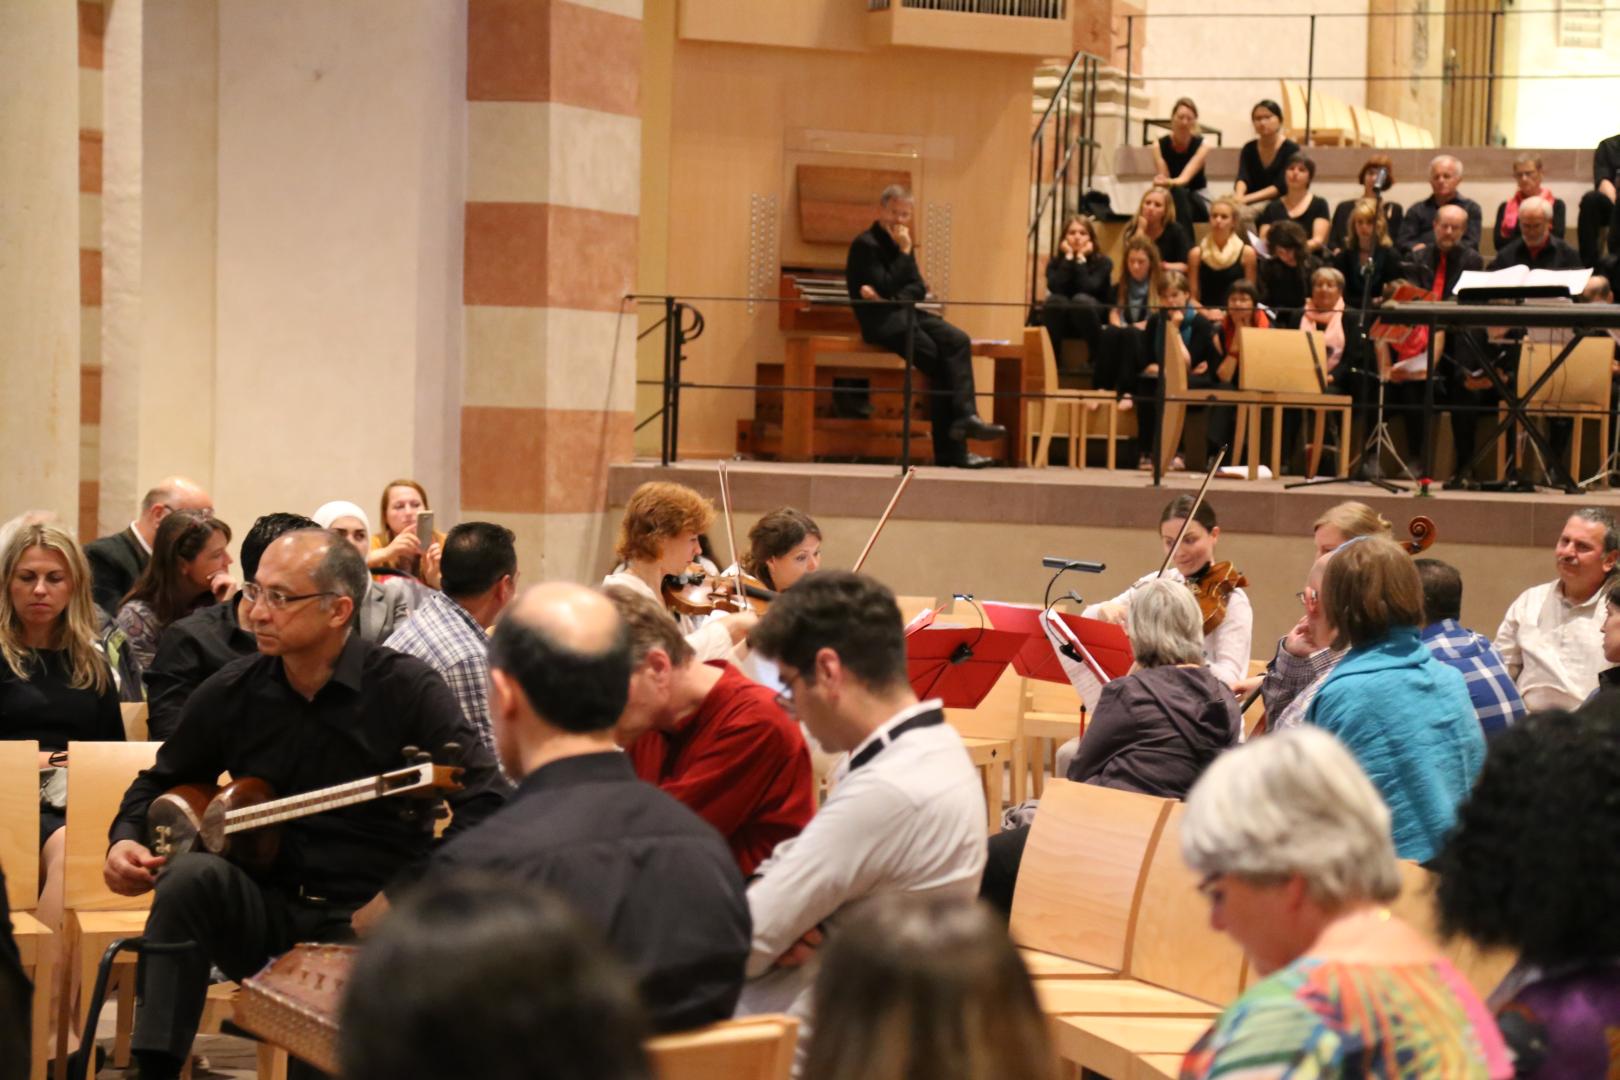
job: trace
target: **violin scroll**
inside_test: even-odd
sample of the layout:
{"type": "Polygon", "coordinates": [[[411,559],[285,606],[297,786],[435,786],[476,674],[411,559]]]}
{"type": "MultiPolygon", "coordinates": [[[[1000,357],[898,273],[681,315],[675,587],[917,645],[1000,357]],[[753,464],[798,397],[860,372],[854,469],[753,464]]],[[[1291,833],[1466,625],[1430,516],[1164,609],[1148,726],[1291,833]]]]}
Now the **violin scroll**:
{"type": "Polygon", "coordinates": [[[1430,547],[1437,539],[1437,528],[1432,518],[1419,514],[1410,520],[1408,527],[1411,540],[1399,541],[1408,554],[1415,557],[1430,547]]]}

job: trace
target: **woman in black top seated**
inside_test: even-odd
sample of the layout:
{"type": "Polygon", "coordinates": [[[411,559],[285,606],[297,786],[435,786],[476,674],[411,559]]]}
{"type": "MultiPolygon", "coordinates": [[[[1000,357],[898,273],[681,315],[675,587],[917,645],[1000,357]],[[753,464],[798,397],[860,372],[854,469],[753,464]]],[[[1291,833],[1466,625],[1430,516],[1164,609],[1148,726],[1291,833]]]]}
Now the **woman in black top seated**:
{"type": "MultiPolygon", "coordinates": [[[[1352,211],[1346,247],[1335,256],[1331,263],[1345,278],[1344,297],[1347,309],[1362,309],[1380,302],[1385,286],[1402,277],[1400,260],[1385,229],[1384,218],[1377,203],[1369,199],[1361,199],[1352,211]]],[[[1346,326],[1346,340],[1354,340],[1353,328],[1346,326]]]]}
{"type": "Polygon", "coordinates": [[[1286,220],[1275,223],[1270,229],[1268,239],[1269,255],[1259,261],[1258,276],[1262,298],[1272,311],[1272,325],[1281,328],[1297,328],[1310,293],[1310,278],[1319,261],[1308,251],[1304,230],[1295,222],[1286,220]]]}
{"type": "Polygon", "coordinates": [[[1286,183],[1284,173],[1287,163],[1300,152],[1300,146],[1281,134],[1282,108],[1274,101],[1267,99],[1256,103],[1250,115],[1257,138],[1246,143],[1240,151],[1238,174],[1233,191],[1244,204],[1261,203],[1283,194],[1286,183]]]}
{"type": "MultiPolygon", "coordinates": [[[[1160,392],[1161,361],[1167,341],[1174,362],[1185,366],[1188,388],[1220,387],[1218,368],[1223,358],[1214,323],[1193,306],[1187,277],[1178,270],[1165,274],[1164,307],[1150,316],[1145,331],[1148,354],[1137,380],[1137,393],[1151,403],[1160,392]]],[[[1151,455],[1157,435],[1158,408],[1147,405],[1138,411],[1140,468],[1151,468],[1151,455]]],[[[1184,458],[1178,450],[1165,468],[1172,471],[1186,469],[1184,458]]],[[[1212,416],[1209,435],[1212,446],[1217,445],[1221,427],[1212,416]]],[[[1212,215],[1219,205],[1218,201],[1212,207],[1212,215]]]]}
{"type": "Polygon", "coordinates": [[[1394,185],[1391,159],[1385,154],[1373,154],[1366,160],[1357,176],[1365,191],[1361,196],[1340,202],[1334,209],[1328,244],[1329,253],[1334,254],[1348,246],[1350,227],[1349,220],[1356,203],[1363,198],[1371,199],[1378,205],[1385,222],[1385,234],[1391,237],[1396,235],[1404,214],[1400,204],[1382,199],[1382,194],[1394,185]]]}
{"type": "Polygon", "coordinates": [[[1064,341],[1076,338],[1085,341],[1094,364],[1102,327],[1108,321],[1106,312],[1112,301],[1112,262],[1098,247],[1093,220],[1083,215],[1073,215],[1066,221],[1058,249],[1049,260],[1046,269],[1048,294],[1042,306],[1042,322],[1050,335],[1057,363],[1062,366],[1064,341]]]}
{"type": "Polygon", "coordinates": [[[1187,270],[1187,253],[1190,247],[1189,234],[1178,225],[1174,206],[1167,188],[1153,187],[1142,196],[1137,213],[1126,226],[1124,236],[1127,241],[1135,236],[1142,235],[1155,242],[1159,249],[1161,262],[1165,270],[1187,270]]]}
{"type": "Polygon", "coordinates": [[[1207,178],[1204,167],[1210,150],[1198,130],[1198,109],[1190,98],[1182,97],[1176,101],[1171,115],[1172,126],[1171,133],[1160,138],[1155,146],[1155,184],[1169,190],[1176,207],[1177,218],[1189,225],[1208,221],[1207,178]]]}
{"type": "Polygon", "coordinates": [[[1192,287],[1192,299],[1207,311],[1223,308],[1230,285],[1239,280],[1255,281],[1257,256],[1253,248],[1246,243],[1241,231],[1241,208],[1234,196],[1224,195],[1213,200],[1210,210],[1210,229],[1202,241],[1188,252],[1188,279],[1192,287]]]}
{"type": "Polygon", "coordinates": [[[1119,390],[1121,411],[1133,408],[1130,392],[1134,388],[1138,371],[1149,362],[1145,328],[1152,312],[1163,303],[1164,273],[1157,245],[1145,236],[1134,236],[1126,242],[1122,271],[1108,316],[1108,325],[1102,329],[1099,347],[1093,358],[1093,384],[1096,389],[1119,390]]]}
{"type": "Polygon", "coordinates": [[[64,799],[55,793],[62,780],[53,770],[66,764],[65,752],[70,741],[122,740],[124,735],[117,691],[109,666],[96,646],[98,619],[92,597],[88,564],[75,539],[58,524],[23,525],[14,535],[3,555],[4,592],[0,600],[0,739],[37,741],[40,747],[41,793],[40,827],[42,892],[36,917],[54,929],[60,926],[65,832],[64,799]]]}
{"type": "Polygon", "coordinates": [[[1259,217],[1261,239],[1267,238],[1272,225],[1283,220],[1290,220],[1298,224],[1305,232],[1310,250],[1319,253],[1326,249],[1330,231],[1330,220],[1328,204],[1324,198],[1312,194],[1311,187],[1316,171],[1315,161],[1305,154],[1296,154],[1286,165],[1284,174],[1286,189],[1282,195],[1270,203],[1259,217]]]}

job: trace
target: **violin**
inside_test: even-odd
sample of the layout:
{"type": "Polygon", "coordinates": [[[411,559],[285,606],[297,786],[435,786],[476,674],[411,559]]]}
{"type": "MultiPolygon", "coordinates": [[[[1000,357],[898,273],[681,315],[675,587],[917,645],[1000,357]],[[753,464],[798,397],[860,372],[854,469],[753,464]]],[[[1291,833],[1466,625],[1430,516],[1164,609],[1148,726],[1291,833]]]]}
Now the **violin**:
{"type": "Polygon", "coordinates": [[[1437,539],[1437,528],[1435,522],[1427,516],[1419,515],[1410,520],[1408,527],[1411,539],[1398,542],[1410,556],[1416,557],[1433,545],[1437,539]]]}
{"type": "Polygon", "coordinates": [[[667,609],[682,615],[697,616],[718,612],[729,613],[751,610],[762,613],[769,602],[775,600],[779,594],[765,587],[761,582],[746,574],[723,577],[708,574],[701,566],[694,564],[684,573],[665,575],[662,582],[662,597],[667,609]]]}
{"type": "Polygon", "coordinates": [[[1248,582],[1244,574],[1228,561],[1212,563],[1197,583],[1189,582],[1203,618],[1203,632],[1206,636],[1213,632],[1224,620],[1228,598],[1235,589],[1247,587],[1248,582]]]}

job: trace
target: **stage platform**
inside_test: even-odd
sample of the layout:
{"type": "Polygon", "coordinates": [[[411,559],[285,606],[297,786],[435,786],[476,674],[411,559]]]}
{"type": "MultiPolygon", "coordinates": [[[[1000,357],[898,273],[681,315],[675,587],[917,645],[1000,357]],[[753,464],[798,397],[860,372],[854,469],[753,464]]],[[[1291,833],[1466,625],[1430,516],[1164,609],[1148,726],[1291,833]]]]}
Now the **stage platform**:
{"type": "MultiPolygon", "coordinates": [[[[1391,495],[1369,484],[1348,481],[1288,491],[1283,480],[1222,479],[1212,482],[1209,497],[1226,533],[1308,537],[1313,520],[1334,503],[1354,499],[1373,505],[1399,526],[1420,513],[1434,519],[1441,539],[1456,544],[1551,549],[1572,509],[1589,504],[1620,508],[1620,491],[1597,489],[1586,495],[1567,496],[1552,490],[1524,493],[1442,491],[1434,484],[1431,496],[1391,495]]],[[[1062,468],[962,470],[924,466],[919,471],[894,514],[894,520],[991,524],[1017,527],[1154,528],[1165,504],[1178,493],[1197,490],[1201,473],[1169,473],[1158,488],[1144,472],[1062,468]]],[[[730,463],[731,487],[739,534],[763,511],[789,504],[815,516],[877,518],[892,495],[899,478],[898,467],[877,465],[813,464],[738,461],[730,463]]],[[[637,485],[652,480],[678,481],[719,500],[715,461],[690,459],[662,467],[657,460],[642,460],[610,467],[609,502],[620,508],[637,485]]]]}

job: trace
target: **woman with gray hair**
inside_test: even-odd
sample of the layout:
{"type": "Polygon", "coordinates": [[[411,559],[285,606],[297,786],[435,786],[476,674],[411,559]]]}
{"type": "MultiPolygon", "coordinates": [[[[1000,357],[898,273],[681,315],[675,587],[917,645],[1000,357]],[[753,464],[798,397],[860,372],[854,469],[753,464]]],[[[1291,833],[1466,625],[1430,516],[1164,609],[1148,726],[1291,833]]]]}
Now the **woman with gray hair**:
{"type": "Polygon", "coordinates": [[[1494,1021],[1471,987],[1430,941],[1392,914],[1388,906],[1401,887],[1387,808],[1350,753],[1331,734],[1301,727],[1259,739],[1216,760],[1190,792],[1180,831],[1181,855],[1202,878],[1199,888],[1211,903],[1211,924],[1241,944],[1259,978],[1221,1015],[1188,1055],[1181,1071],[1184,1078],[1244,1076],[1510,1077],[1514,1070],[1494,1021]]]}
{"type": "MultiPolygon", "coordinates": [[[[1103,686],[1091,719],[1066,770],[1066,779],[1161,797],[1181,799],[1220,752],[1238,741],[1242,718],[1232,691],[1210,671],[1203,655],[1202,615],[1190,589],[1181,580],[1165,577],[1144,581],[1133,590],[1127,620],[1135,661],[1132,672],[1103,686]]],[[[1029,828],[1026,823],[992,837],[980,896],[1008,913],[1029,828]]]]}

